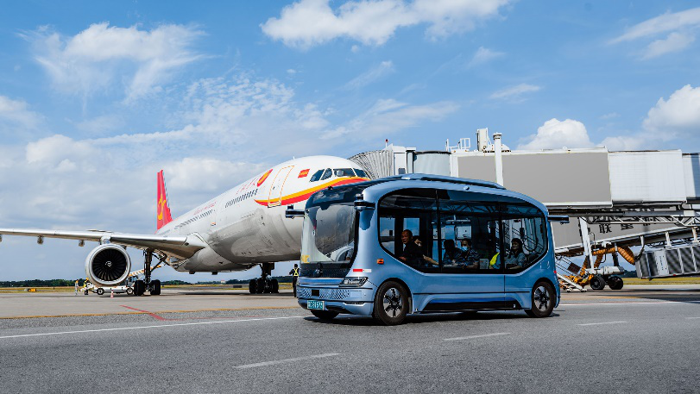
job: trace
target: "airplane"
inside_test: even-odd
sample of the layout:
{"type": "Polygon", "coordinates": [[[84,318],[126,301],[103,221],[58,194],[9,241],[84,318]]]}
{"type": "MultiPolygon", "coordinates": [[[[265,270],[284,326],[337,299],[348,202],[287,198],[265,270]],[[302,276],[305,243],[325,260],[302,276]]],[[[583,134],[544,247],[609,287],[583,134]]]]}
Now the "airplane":
{"type": "Polygon", "coordinates": [[[366,181],[369,177],[355,162],[330,156],[312,156],[283,162],[172,220],[163,171],[157,173],[157,231],[153,234],[132,234],[94,230],[82,231],[62,231],[31,229],[0,229],[0,243],[3,235],[36,236],[38,244],[43,244],[45,238],[76,239],[82,247],[87,240],[101,243],[86,257],[85,266],[87,278],[96,285],[107,287],[123,283],[131,272],[131,259],[125,247],[139,248],[144,252],[144,279],[134,282],[134,294],[139,296],[148,291],[150,295],[160,295],[161,281],[151,279],[151,271],[162,265],[167,265],[180,272],[208,272],[241,271],[260,265],[262,269],[262,276],[249,282],[249,293],[278,292],[278,281],[269,278],[276,262],[300,259],[302,221],[285,219],[287,209],[294,209],[295,205],[303,207],[310,196],[317,191],[330,187],[366,181]],[[150,267],[155,257],[158,261],[155,267],[150,267]]]}

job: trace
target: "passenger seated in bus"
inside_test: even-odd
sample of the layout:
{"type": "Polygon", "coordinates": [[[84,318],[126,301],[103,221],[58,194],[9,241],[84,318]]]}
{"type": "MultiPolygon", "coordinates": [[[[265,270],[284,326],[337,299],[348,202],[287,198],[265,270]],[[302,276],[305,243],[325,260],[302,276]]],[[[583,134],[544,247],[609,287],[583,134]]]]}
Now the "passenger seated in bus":
{"type": "Polygon", "coordinates": [[[434,265],[438,267],[439,263],[430,257],[425,254],[424,255],[425,249],[423,249],[423,245],[422,240],[418,237],[414,237],[414,242],[420,249],[422,254],[422,258],[425,263],[426,266],[434,265]]]}
{"type": "Polygon", "coordinates": [[[443,265],[464,265],[464,260],[462,256],[462,251],[456,248],[454,241],[449,239],[444,241],[444,249],[445,251],[443,257],[443,265]]]}
{"type": "Polygon", "coordinates": [[[522,241],[518,238],[514,238],[511,242],[511,246],[506,255],[505,259],[506,269],[514,269],[524,267],[527,262],[527,257],[523,250],[523,246],[522,241]]]}
{"type": "Polygon", "coordinates": [[[410,230],[407,229],[401,232],[401,239],[403,246],[401,253],[398,255],[398,259],[409,264],[414,265],[420,264],[423,256],[421,249],[413,241],[413,236],[410,230]]]}
{"type": "Polygon", "coordinates": [[[472,265],[477,264],[481,256],[472,246],[470,238],[465,238],[461,240],[461,249],[462,257],[467,265],[472,265]]]}

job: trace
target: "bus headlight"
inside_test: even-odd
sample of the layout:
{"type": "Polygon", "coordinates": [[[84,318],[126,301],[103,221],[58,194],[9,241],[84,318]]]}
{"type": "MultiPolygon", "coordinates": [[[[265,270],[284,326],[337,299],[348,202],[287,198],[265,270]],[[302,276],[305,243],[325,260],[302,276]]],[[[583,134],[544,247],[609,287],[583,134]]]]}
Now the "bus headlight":
{"type": "Polygon", "coordinates": [[[340,282],[340,286],[356,287],[360,287],[364,285],[367,282],[368,278],[366,277],[345,277],[341,283],[340,282]]]}

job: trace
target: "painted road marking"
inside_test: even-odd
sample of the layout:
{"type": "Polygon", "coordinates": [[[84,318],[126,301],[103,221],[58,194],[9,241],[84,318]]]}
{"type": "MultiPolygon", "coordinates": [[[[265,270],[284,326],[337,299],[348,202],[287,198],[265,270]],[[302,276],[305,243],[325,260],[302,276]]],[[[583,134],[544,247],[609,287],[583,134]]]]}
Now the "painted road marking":
{"type": "Polygon", "coordinates": [[[577,324],[580,326],[584,326],[603,325],[620,324],[624,324],[628,322],[626,321],[613,321],[611,322],[607,322],[591,323],[577,324]]]}
{"type": "Polygon", "coordinates": [[[274,365],[292,362],[314,359],[337,356],[341,353],[328,353],[326,354],[314,355],[287,359],[271,361],[263,362],[252,364],[240,365],[235,368],[241,369],[245,369],[259,367],[274,365]]]}
{"type": "Polygon", "coordinates": [[[510,333],[505,332],[503,333],[494,333],[479,335],[475,335],[463,337],[449,338],[444,339],[444,341],[451,341],[464,340],[481,338],[488,337],[500,336],[505,335],[509,335],[510,333]]]}
{"type": "Polygon", "coordinates": [[[658,301],[638,302],[635,301],[631,302],[613,302],[591,303],[560,303],[558,307],[593,306],[599,307],[602,306],[608,306],[631,305],[663,305],[674,304],[679,305],[691,303],[700,303],[700,301],[658,301]]]}
{"type": "Polygon", "coordinates": [[[202,322],[180,323],[172,324],[166,324],[147,326],[127,327],[111,328],[87,330],[82,330],[46,333],[24,334],[4,336],[0,336],[0,340],[5,339],[30,337],[51,336],[99,332],[122,331],[174,327],[182,326],[205,325],[218,324],[237,323],[257,321],[263,321],[287,319],[301,318],[308,317],[307,315],[299,316],[280,317],[262,318],[258,318],[238,320],[210,321],[202,322]]]}

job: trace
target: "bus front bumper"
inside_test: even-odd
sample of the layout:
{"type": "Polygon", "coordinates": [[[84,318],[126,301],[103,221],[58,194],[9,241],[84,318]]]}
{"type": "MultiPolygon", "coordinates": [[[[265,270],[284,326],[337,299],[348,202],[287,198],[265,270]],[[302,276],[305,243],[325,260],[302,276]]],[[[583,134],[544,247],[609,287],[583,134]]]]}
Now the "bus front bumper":
{"type": "Polygon", "coordinates": [[[308,309],[308,301],[323,301],[324,310],[332,311],[344,314],[349,314],[367,316],[371,316],[373,311],[373,304],[374,288],[363,288],[325,287],[297,286],[297,295],[299,304],[303,309],[308,309]]]}

